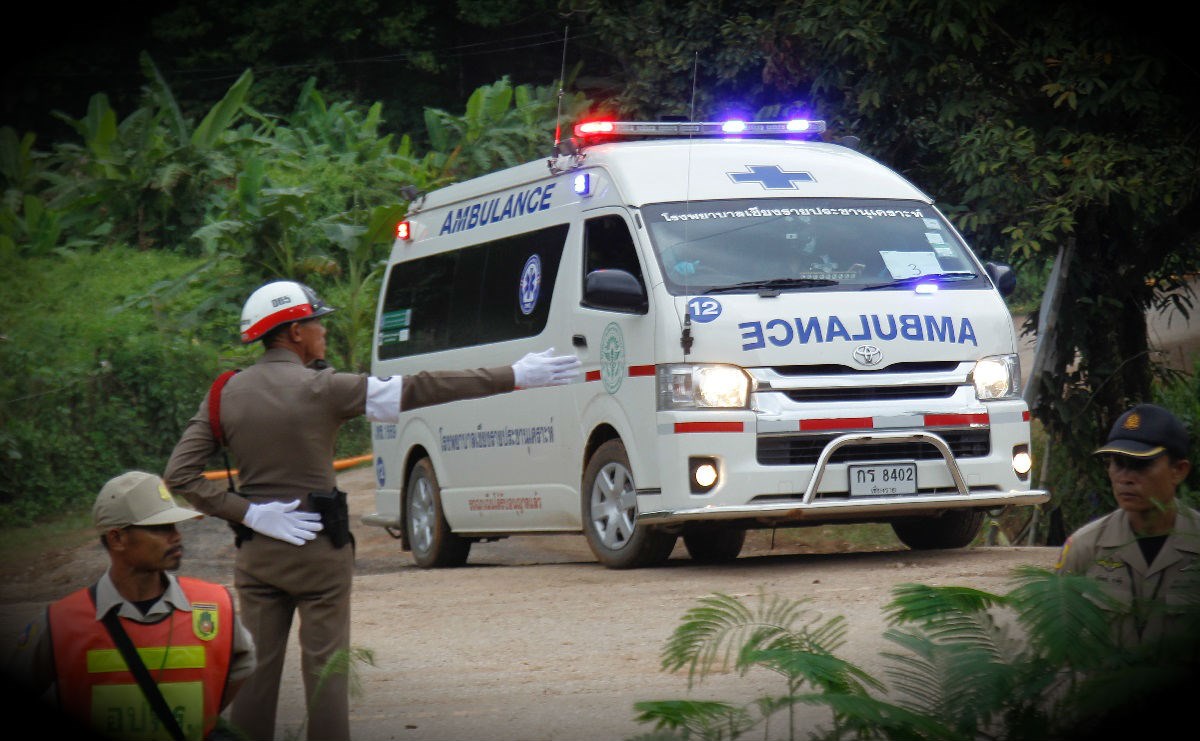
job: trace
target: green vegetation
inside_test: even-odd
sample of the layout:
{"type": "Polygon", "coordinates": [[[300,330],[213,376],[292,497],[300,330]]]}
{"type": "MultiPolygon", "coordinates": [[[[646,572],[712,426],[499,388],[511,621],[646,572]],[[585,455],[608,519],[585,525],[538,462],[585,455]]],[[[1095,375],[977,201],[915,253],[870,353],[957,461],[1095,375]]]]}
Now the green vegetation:
{"type": "Polygon", "coordinates": [[[733,670],[741,676],[766,669],[782,678],[783,690],[743,704],[703,699],[646,701],[635,703],[638,721],[653,725],[656,731],[636,737],[637,741],[762,739],[816,739],[993,739],[997,741],[1079,739],[1115,735],[1120,728],[1150,735],[1174,726],[1167,707],[1190,694],[1190,684],[1200,667],[1200,599],[1173,606],[1176,631],[1135,645],[1122,645],[1111,630],[1122,610],[1094,580],[1027,567],[1013,572],[1014,587],[1004,595],[956,586],[898,585],[886,610],[891,627],[883,634],[896,648],[881,655],[889,684],[836,655],[847,634],[843,618],[817,615],[802,602],[760,594],[756,607],[724,594],[709,595],[686,613],[661,652],[665,671],[687,670],[688,689],[696,688],[708,675],[733,670]],[[802,706],[823,708],[828,725],[800,725],[796,714],[802,706]]]}
{"type": "MultiPolygon", "coordinates": [[[[392,225],[415,193],[547,154],[557,125],[588,109],[633,118],[816,115],[830,122],[830,137],[855,136],[864,150],[927,190],[983,258],[1013,263],[1024,280],[1010,305],[1035,312],[1049,266],[1060,252],[1071,255],[1052,367],[1039,378],[1035,422],[1048,443],[1034,449],[1059,520],[1070,530],[1104,507],[1106,487],[1089,455],[1116,416],[1131,403],[1161,396],[1198,431],[1196,373],[1173,378],[1149,349],[1143,313],[1167,305],[1192,308],[1185,279],[1200,272],[1200,144],[1189,42],[1148,16],[1125,17],[1083,2],[846,0],[783,4],[766,0],[640,2],[628,7],[586,0],[512,5],[484,0],[392,12],[365,0],[304,4],[272,2],[236,10],[214,0],[163,9],[141,23],[154,56],[130,54],[119,66],[140,69],[142,88],[124,84],[52,118],[67,134],[45,143],[34,133],[0,126],[0,260],[15,298],[0,309],[0,460],[0,511],[9,523],[27,523],[80,501],[117,466],[155,466],[214,371],[250,362],[255,351],[235,345],[232,324],[244,295],[269,277],[304,279],[341,309],[331,320],[330,358],[337,367],[362,371],[366,364],[372,308],[392,225]],[[76,294],[65,287],[106,271],[103,254],[111,250],[135,269],[106,281],[82,317],[60,317],[76,294]],[[146,322],[107,313],[111,303],[146,322]]],[[[37,70],[55,54],[42,48],[21,69],[37,70]]],[[[342,437],[361,452],[366,425],[342,437]]],[[[76,59],[110,59],[123,45],[76,59]]],[[[47,95],[68,82],[49,76],[47,95]]],[[[1039,541],[1055,518],[1039,518],[1039,541]]],[[[1200,490],[1200,466],[1188,486],[1200,490]]]]}
{"type": "MultiPolygon", "coordinates": [[[[1144,312],[1171,304],[1189,310],[1194,299],[1183,280],[1200,269],[1200,148],[1197,129],[1196,71],[1181,37],[1158,23],[1080,2],[1040,3],[1029,0],[941,0],[924,4],[893,0],[781,3],[766,0],[651,2],[619,7],[599,0],[574,0],[571,4],[604,39],[626,82],[606,103],[624,115],[721,116],[732,110],[757,118],[803,113],[826,119],[833,133],[861,138],[861,149],[905,175],[931,195],[983,258],[1014,263],[1024,278],[1042,279],[1061,249],[1071,255],[1052,367],[1033,382],[1041,392],[1034,413],[1063,461],[1047,484],[1072,527],[1086,517],[1085,491],[1075,484],[1089,481],[1090,452],[1104,437],[1110,424],[1129,404],[1149,399],[1164,370],[1149,351],[1144,312]]],[[[1040,285],[1015,297],[1020,306],[1034,306],[1040,285]]]]}
{"type": "MultiPolygon", "coordinates": [[[[77,136],[39,152],[31,137],[0,128],[0,252],[5,268],[7,302],[0,309],[0,362],[6,371],[0,384],[0,512],[6,527],[23,526],[87,507],[104,481],[126,468],[161,471],[180,432],[219,371],[252,363],[260,349],[238,345],[236,331],[241,302],[258,284],[279,277],[305,281],[341,310],[330,318],[329,358],[336,367],[365,371],[382,263],[392,245],[392,231],[413,194],[537,156],[549,149],[559,104],[554,90],[498,81],[472,93],[463,115],[427,110],[431,136],[443,148],[418,155],[410,138],[381,133],[380,107],[326,101],[311,80],[289,115],[268,114],[253,107],[253,74],[247,70],[203,116],[188,118],[152,60],[142,57],[146,79],[141,106],[122,119],[102,93],[94,95],[85,117],[63,117],[77,136]]],[[[340,436],[338,454],[351,457],[370,449],[366,420],[354,420],[340,436]]],[[[574,114],[586,101],[573,95],[561,103],[566,114],[574,114]]]]}

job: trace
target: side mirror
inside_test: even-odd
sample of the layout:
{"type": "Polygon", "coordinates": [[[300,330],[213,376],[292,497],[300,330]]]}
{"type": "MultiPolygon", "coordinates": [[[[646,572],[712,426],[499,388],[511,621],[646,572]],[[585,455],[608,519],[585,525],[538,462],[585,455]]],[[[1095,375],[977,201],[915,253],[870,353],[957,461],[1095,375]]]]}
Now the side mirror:
{"type": "Polygon", "coordinates": [[[1002,296],[1006,297],[1013,293],[1016,287],[1016,272],[1008,265],[1003,263],[991,262],[985,263],[985,271],[1002,296]]]}
{"type": "Polygon", "coordinates": [[[629,272],[618,269],[601,269],[589,273],[584,281],[583,305],[593,308],[643,314],[648,311],[648,302],[646,293],[640,282],[629,272]]]}

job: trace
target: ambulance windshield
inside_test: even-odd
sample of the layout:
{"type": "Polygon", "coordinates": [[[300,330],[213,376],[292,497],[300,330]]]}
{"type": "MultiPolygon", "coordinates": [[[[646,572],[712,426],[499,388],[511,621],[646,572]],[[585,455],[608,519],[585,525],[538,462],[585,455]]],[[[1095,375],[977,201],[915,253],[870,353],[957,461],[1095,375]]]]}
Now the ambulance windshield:
{"type": "Polygon", "coordinates": [[[789,199],[772,198],[649,204],[641,208],[667,288],[674,295],[771,291],[838,290],[912,290],[916,284],[935,285],[941,288],[982,288],[991,285],[951,228],[931,206],[915,201],[817,198],[789,199]]]}

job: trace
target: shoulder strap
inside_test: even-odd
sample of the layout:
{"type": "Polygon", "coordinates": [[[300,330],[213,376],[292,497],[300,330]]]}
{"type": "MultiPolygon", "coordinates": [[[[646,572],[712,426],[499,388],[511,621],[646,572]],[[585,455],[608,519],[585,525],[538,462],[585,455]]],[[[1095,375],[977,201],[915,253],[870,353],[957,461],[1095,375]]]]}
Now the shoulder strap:
{"type": "Polygon", "coordinates": [[[214,438],[220,446],[225,447],[225,442],[220,422],[220,414],[221,396],[223,388],[230,378],[237,373],[239,369],[233,369],[223,373],[214,381],[210,390],[208,401],[209,419],[212,432],[214,438]]]}
{"type": "MultiPolygon", "coordinates": [[[[240,369],[233,369],[223,373],[215,379],[210,390],[208,400],[209,421],[213,437],[221,448],[227,473],[228,491],[238,494],[229,460],[229,456],[221,425],[220,418],[221,397],[224,386],[240,369]]],[[[230,523],[236,533],[239,528],[236,524],[230,523]]]]}
{"type": "MultiPolygon", "coordinates": [[[[175,741],[184,741],[184,734],[177,720],[167,705],[157,685],[152,678],[120,622],[117,610],[109,610],[103,617],[102,622],[125,661],[153,710],[175,741]]],[[[94,605],[96,596],[96,585],[92,585],[88,590],[94,605]]]]}

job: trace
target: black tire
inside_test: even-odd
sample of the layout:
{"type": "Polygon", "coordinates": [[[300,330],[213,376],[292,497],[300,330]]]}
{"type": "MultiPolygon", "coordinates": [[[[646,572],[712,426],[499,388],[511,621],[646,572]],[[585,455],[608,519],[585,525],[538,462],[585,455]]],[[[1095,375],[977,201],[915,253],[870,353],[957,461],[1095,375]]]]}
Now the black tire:
{"type": "Polygon", "coordinates": [[[676,535],[642,525],[637,524],[636,489],[623,443],[619,440],[610,440],[600,446],[590,460],[584,474],[581,491],[582,519],[588,545],[599,562],[611,569],[626,569],[660,565],[668,560],[677,539],[676,535]]]}
{"type": "Polygon", "coordinates": [[[413,558],[417,565],[423,568],[457,567],[466,564],[472,542],[452,533],[445,519],[436,475],[429,458],[422,458],[413,468],[406,487],[405,525],[413,558]]]}
{"type": "Polygon", "coordinates": [[[742,528],[728,528],[724,529],[698,530],[684,533],[682,538],[687,551],[694,562],[709,564],[725,563],[735,560],[741,552],[746,539],[746,530],[742,528]]]}
{"type": "Polygon", "coordinates": [[[965,547],[973,541],[980,531],[985,515],[983,511],[973,510],[953,510],[936,517],[916,518],[892,522],[892,527],[898,538],[911,549],[916,550],[949,549],[965,547]]]}

